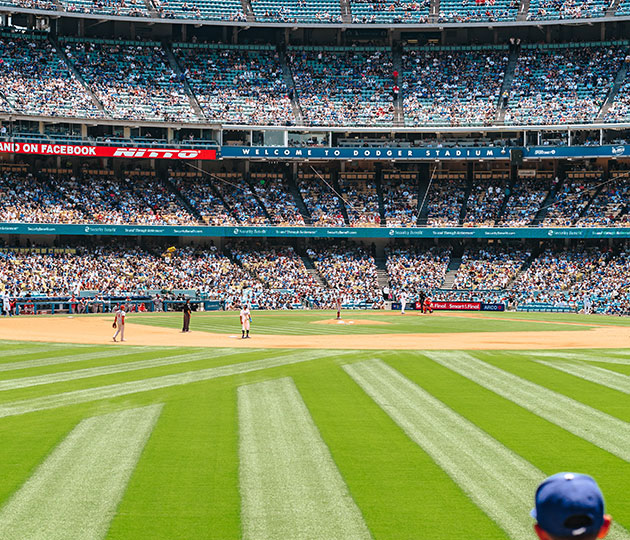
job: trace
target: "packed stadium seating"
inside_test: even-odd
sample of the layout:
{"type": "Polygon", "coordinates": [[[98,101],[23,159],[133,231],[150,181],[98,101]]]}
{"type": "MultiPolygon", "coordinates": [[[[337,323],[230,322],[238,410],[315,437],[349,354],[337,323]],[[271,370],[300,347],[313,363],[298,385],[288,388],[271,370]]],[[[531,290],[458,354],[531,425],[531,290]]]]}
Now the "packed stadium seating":
{"type": "Polygon", "coordinates": [[[212,121],[240,124],[263,124],[267,125],[295,123],[278,55],[272,45],[242,46],[211,44],[206,45],[185,43],[179,43],[174,45],[174,51],[184,70],[194,93],[206,117],[212,121]]]}
{"type": "Polygon", "coordinates": [[[350,0],[353,23],[422,23],[428,21],[430,0],[350,0]]]}
{"type": "Polygon", "coordinates": [[[433,183],[430,187],[426,199],[425,204],[428,210],[427,219],[428,226],[455,226],[459,225],[460,214],[464,200],[465,188],[465,180],[463,174],[455,174],[435,175],[433,183]]]}
{"type": "Polygon", "coordinates": [[[2,31],[0,35],[0,83],[4,99],[0,101],[0,111],[5,112],[13,111],[24,114],[51,116],[73,116],[94,118],[102,116],[83,86],[77,81],[52,45],[43,34],[2,31]]]}
{"type": "Polygon", "coordinates": [[[252,7],[256,20],[274,22],[342,22],[340,4],[338,0],[298,0],[294,1],[286,0],[251,0],[252,7]]]}
{"type": "Polygon", "coordinates": [[[440,4],[439,22],[464,22],[487,21],[502,21],[515,20],[518,14],[519,0],[440,0],[440,4]]]}
{"type": "Polygon", "coordinates": [[[332,179],[330,174],[325,172],[320,173],[315,170],[304,170],[299,172],[298,177],[298,187],[304,203],[311,217],[312,224],[318,226],[344,226],[345,222],[342,210],[343,203],[334,189],[331,183],[332,179]]]}
{"type": "Polygon", "coordinates": [[[135,16],[140,17],[149,16],[149,12],[144,0],[60,0],[64,6],[66,11],[73,12],[90,13],[108,15],[135,16]]]}
{"type": "Polygon", "coordinates": [[[503,290],[507,289],[525,261],[532,253],[520,250],[489,246],[481,249],[469,249],[462,255],[462,263],[458,270],[453,283],[453,289],[482,289],[487,290],[498,289],[503,290]]]}
{"type": "Polygon", "coordinates": [[[531,20],[568,19],[575,19],[597,17],[603,17],[610,2],[603,0],[572,0],[568,1],[556,0],[531,0],[529,6],[527,18],[531,20]]]}
{"type": "Polygon", "coordinates": [[[627,42],[619,43],[606,42],[602,44],[571,44],[567,46],[549,45],[525,45],[519,58],[511,88],[509,101],[505,122],[512,124],[556,124],[586,122],[593,122],[605,99],[628,51],[627,42]]]}
{"type": "Polygon", "coordinates": [[[441,287],[450,261],[451,248],[431,248],[427,250],[416,248],[407,248],[391,247],[386,250],[387,259],[386,263],[389,280],[390,292],[393,298],[399,298],[401,292],[405,291],[411,299],[415,299],[415,295],[422,291],[427,292],[441,287]]]}
{"type": "Polygon", "coordinates": [[[548,175],[538,175],[528,178],[521,178],[513,187],[500,220],[499,225],[504,226],[525,226],[531,224],[536,216],[552,187],[551,173],[548,175]]]}
{"type": "Polygon", "coordinates": [[[385,47],[318,47],[314,46],[298,47],[291,46],[288,50],[297,93],[305,119],[312,126],[331,125],[353,126],[358,125],[391,125],[393,121],[393,75],[391,50],[385,47]]]}
{"type": "Polygon", "coordinates": [[[405,49],[403,57],[404,74],[403,89],[406,125],[431,125],[440,126],[463,125],[488,125],[495,120],[498,101],[505,69],[507,65],[507,46],[490,47],[483,49],[477,46],[445,46],[443,47],[409,47],[405,49]]]}
{"type": "Polygon", "coordinates": [[[151,119],[177,121],[194,120],[196,117],[182,82],[170,66],[165,52],[159,42],[142,42],[92,39],[88,41],[75,38],[65,38],[59,42],[64,46],[68,57],[104,106],[105,110],[115,118],[128,119],[151,119]]]}
{"type": "Polygon", "coordinates": [[[411,227],[416,226],[418,215],[418,197],[417,174],[410,172],[385,171],[381,183],[383,193],[384,211],[387,226],[406,227],[411,227]]]}
{"type": "Polygon", "coordinates": [[[151,0],[156,9],[159,17],[166,18],[191,19],[198,19],[222,21],[245,21],[246,19],[240,0],[151,0]]]}

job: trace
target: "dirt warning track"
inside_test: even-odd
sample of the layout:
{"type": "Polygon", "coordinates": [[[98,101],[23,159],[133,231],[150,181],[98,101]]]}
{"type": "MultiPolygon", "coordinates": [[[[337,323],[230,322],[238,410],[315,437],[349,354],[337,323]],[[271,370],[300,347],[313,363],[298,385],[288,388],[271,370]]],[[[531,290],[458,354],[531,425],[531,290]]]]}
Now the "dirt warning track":
{"type": "Polygon", "coordinates": [[[250,339],[240,339],[240,332],[230,335],[194,331],[184,334],[175,329],[128,323],[125,331],[126,343],[113,343],[110,318],[90,317],[71,318],[67,317],[16,317],[0,320],[0,340],[7,340],[107,345],[122,347],[132,345],[151,346],[204,347],[327,349],[413,350],[420,349],[433,350],[530,349],[607,348],[630,348],[630,328],[606,326],[596,327],[582,331],[565,331],[491,332],[352,335],[352,326],[348,324],[348,333],[344,335],[255,335],[250,339]]]}

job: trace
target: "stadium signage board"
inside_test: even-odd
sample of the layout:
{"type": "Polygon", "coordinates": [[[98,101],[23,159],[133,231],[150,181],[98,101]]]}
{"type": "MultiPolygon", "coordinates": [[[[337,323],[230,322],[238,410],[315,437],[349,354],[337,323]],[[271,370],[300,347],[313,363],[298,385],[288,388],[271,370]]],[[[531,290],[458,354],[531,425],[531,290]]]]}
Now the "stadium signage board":
{"type": "MultiPolygon", "coordinates": [[[[420,161],[447,160],[509,160],[511,151],[517,147],[463,147],[433,148],[385,148],[319,147],[308,148],[294,147],[255,147],[225,146],[220,149],[222,158],[247,159],[312,160],[416,160],[420,161]]],[[[630,157],[630,146],[620,145],[606,145],[602,146],[565,146],[521,147],[524,159],[553,159],[576,158],[617,158],[630,157]]]]}
{"type": "MultiPolygon", "coordinates": [[[[481,302],[448,301],[432,301],[432,309],[437,310],[460,311],[505,311],[505,305],[501,303],[495,303],[489,304],[481,302]]],[[[416,309],[421,309],[418,302],[416,304],[416,309]]]]}
{"type": "Polygon", "coordinates": [[[265,226],[257,227],[225,226],[170,226],[136,225],[80,224],[50,224],[0,223],[0,234],[45,235],[79,235],[189,237],[270,237],[285,238],[289,237],[310,238],[481,238],[570,238],[583,239],[606,238],[630,238],[630,228],[499,228],[454,228],[422,227],[412,228],[394,228],[380,227],[376,228],[330,227],[287,227],[265,226]]]}
{"type": "Polygon", "coordinates": [[[132,158],[202,160],[215,160],[217,156],[217,149],[190,149],[168,148],[146,148],[103,146],[71,145],[60,144],[0,142],[0,153],[28,154],[39,155],[66,156],[105,158],[111,157],[132,158]]]}

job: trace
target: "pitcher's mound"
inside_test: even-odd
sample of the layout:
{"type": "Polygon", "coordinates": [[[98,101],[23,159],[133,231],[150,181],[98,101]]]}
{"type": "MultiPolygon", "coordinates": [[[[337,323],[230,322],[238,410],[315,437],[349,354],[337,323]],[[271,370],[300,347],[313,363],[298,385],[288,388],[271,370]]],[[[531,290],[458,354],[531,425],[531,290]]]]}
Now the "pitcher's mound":
{"type": "Polygon", "coordinates": [[[339,324],[348,325],[387,325],[392,323],[382,321],[370,320],[362,320],[338,319],[326,319],[328,320],[313,321],[314,324],[318,324],[335,325],[339,324]]]}

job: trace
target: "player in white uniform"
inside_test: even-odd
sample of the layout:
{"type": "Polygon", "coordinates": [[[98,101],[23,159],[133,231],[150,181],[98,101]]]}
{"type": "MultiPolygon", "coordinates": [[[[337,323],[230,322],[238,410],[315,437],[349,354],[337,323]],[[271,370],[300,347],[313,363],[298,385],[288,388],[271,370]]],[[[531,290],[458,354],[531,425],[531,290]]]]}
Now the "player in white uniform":
{"type": "Polygon", "coordinates": [[[246,303],[240,310],[240,320],[242,328],[242,339],[249,338],[249,332],[250,328],[251,316],[249,308],[246,303]]]}
{"type": "Polygon", "coordinates": [[[120,340],[121,342],[125,341],[124,337],[125,315],[125,306],[121,305],[115,312],[115,321],[114,319],[113,327],[117,329],[113,337],[113,341],[116,342],[116,338],[120,333],[120,340]]]}
{"type": "Polygon", "coordinates": [[[404,315],[405,313],[406,306],[407,302],[407,294],[404,292],[402,292],[399,297],[401,305],[401,314],[404,315]]]}
{"type": "Polygon", "coordinates": [[[3,297],[3,304],[2,308],[4,317],[5,316],[11,316],[10,299],[9,297],[6,293],[3,297]]]}

